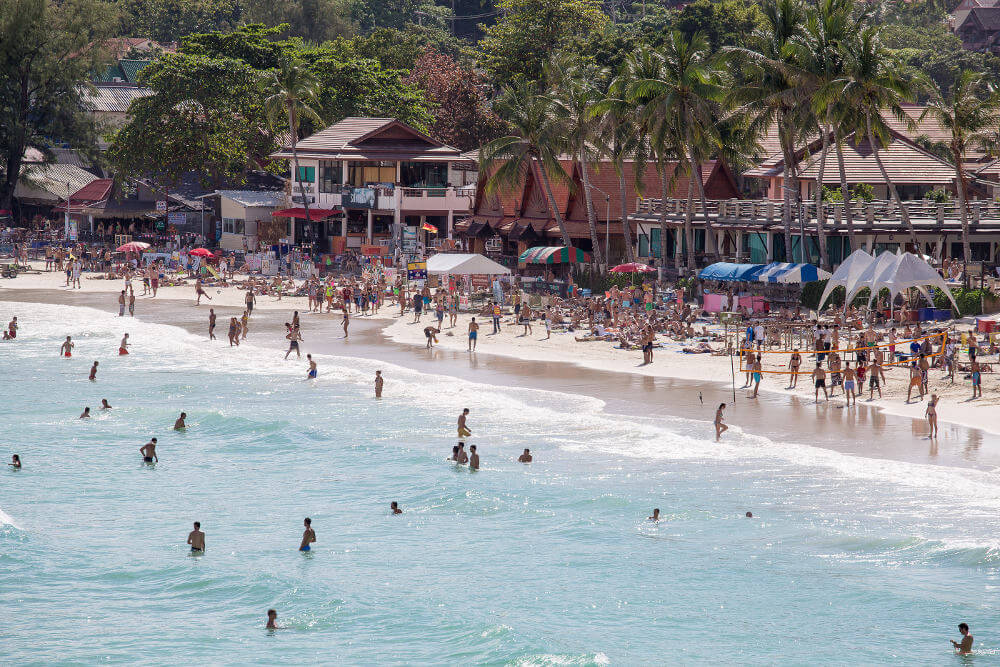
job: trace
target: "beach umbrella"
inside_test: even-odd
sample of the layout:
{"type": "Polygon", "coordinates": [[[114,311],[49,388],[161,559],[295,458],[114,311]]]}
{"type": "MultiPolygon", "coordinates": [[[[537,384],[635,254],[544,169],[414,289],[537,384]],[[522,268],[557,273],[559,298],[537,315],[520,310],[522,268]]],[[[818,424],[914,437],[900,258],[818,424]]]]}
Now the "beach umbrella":
{"type": "Polygon", "coordinates": [[[149,243],[133,241],[119,246],[116,250],[119,252],[134,252],[139,253],[151,247],[149,243]]]}
{"type": "Polygon", "coordinates": [[[204,248],[197,248],[190,251],[188,255],[192,256],[205,257],[212,257],[214,256],[212,252],[204,248]]]}
{"type": "Polygon", "coordinates": [[[632,262],[615,266],[609,270],[609,272],[616,273],[655,273],[657,269],[644,264],[632,262]]]}

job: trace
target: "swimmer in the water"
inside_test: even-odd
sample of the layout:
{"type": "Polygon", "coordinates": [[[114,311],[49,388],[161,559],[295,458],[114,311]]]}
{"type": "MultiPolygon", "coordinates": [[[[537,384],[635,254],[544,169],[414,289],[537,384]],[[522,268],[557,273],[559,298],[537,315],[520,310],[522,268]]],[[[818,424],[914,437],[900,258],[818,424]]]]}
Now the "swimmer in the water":
{"type": "Polygon", "coordinates": [[[309,369],[307,375],[307,379],[317,379],[317,366],[316,362],[312,360],[311,354],[307,354],[307,359],[309,362],[309,369]]]}
{"type": "Polygon", "coordinates": [[[726,407],[726,403],[721,403],[718,408],[715,417],[716,439],[718,441],[720,440],[722,433],[728,430],[728,426],[724,423],[724,417],[723,412],[726,407]]]}
{"type": "Polygon", "coordinates": [[[404,513],[398,506],[398,501],[391,501],[390,508],[393,515],[404,513]]]}
{"type": "Polygon", "coordinates": [[[106,398],[102,400],[101,409],[103,410],[112,409],[112,407],[108,402],[106,398]]]}
{"type": "Polygon", "coordinates": [[[12,462],[7,465],[11,466],[15,470],[19,470],[22,466],[21,461],[19,455],[15,454],[12,457],[12,462]]]}
{"type": "Polygon", "coordinates": [[[316,536],[314,531],[311,527],[311,519],[307,517],[303,521],[305,528],[299,550],[304,552],[311,551],[311,544],[316,542],[316,536]]]}
{"type": "Polygon", "coordinates": [[[90,370],[89,378],[88,379],[92,381],[96,381],[97,370],[99,362],[96,360],[90,370]]]}
{"type": "Polygon", "coordinates": [[[143,457],[144,462],[148,463],[157,462],[158,464],[158,457],[156,451],[157,438],[154,437],[139,450],[143,457]]]}
{"type": "Polygon", "coordinates": [[[130,344],[128,341],[129,333],[125,333],[120,343],[119,351],[119,355],[129,355],[128,348],[130,344]]]}
{"type": "Polygon", "coordinates": [[[456,461],[458,460],[459,445],[454,445],[453,448],[451,457],[447,460],[456,461]]]}
{"type": "Polygon", "coordinates": [[[267,618],[266,629],[281,629],[276,624],[277,613],[275,609],[269,609],[267,612],[267,618]]]}
{"type": "Polygon", "coordinates": [[[971,653],[974,639],[969,630],[969,626],[965,622],[958,624],[958,628],[963,637],[960,643],[953,640],[951,642],[959,655],[967,655],[971,653]]]}
{"type": "Polygon", "coordinates": [[[648,516],[648,520],[653,521],[658,521],[660,517],[660,512],[659,508],[654,508],[652,516],[648,516]]]}
{"type": "Polygon", "coordinates": [[[469,462],[470,470],[478,470],[480,466],[480,462],[478,453],[476,445],[471,445],[469,453],[469,462]]]}
{"type": "Polygon", "coordinates": [[[176,430],[182,430],[186,429],[186,412],[181,412],[179,418],[175,422],[173,429],[176,430]]]}
{"type": "Polygon", "coordinates": [[[518,457],[517,461],[523,463],[529,463],[533,461],[533,458],[528,448],[525,448],[522,454],[518,457]]]}
{"type": "Polygon", "coordinates": [[[468,456],[464,448],[465,446],[465,442],[459,442],[457,451],[455,454],[455,461],[460,464],[464,464],[468,463],[468,456]]]}
{"type": "Polygon", "coordinates": [[[61,346],[60,351],[61,356],[68,357],[72,357],[72,351],[75,345],[71,340],[71,336],[67,336],[65,340],[61,346]]]}
{"type": "Polygon", "coordinates": [[[753,516],[752,512],[748,511],[747,511],[745,515],[746,518],[753,518],[753,516]]]}
{"type": "Polygon", "coordinates": [[[84,412],[80,415],[80,419],[86,419],[91,417],[90,411],[90,407],[85,407],[84,412]]]}
{"type": "Polygon", "coordinates": [[[193,525],[194,529],[190,532],[186,543],[191,546],[191,553],[204,553],[205,549],[205,533],[200,529],[201,523],[196,521],[193,525]]]}

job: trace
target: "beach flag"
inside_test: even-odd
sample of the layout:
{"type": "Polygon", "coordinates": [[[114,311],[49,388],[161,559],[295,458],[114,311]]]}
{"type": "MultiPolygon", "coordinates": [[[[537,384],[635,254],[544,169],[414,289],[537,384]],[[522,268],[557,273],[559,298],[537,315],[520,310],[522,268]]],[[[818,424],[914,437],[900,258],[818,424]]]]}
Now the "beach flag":
{"type": "Polygon", "coordinates": [[[426,222],[421,225],[421,229],[425,231],[437,234],[439,228],[426,222]]]}

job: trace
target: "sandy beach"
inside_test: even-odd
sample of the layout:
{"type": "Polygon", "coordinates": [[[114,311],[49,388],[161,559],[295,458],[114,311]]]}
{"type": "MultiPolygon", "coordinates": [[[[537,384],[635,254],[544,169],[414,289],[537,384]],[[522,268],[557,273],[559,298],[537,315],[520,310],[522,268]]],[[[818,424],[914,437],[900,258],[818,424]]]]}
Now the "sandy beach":
{"type": "MultiPolygon", "coordinates": [[[[613,343],[573,341],[572,333],[553,333],[551,340],[544,340],[544,326],[535,325],[533,335],[522,336],[522,327],[505,324],[500,334],[492,335],[488,323],[481,331],[477,354],[467,353],[465,331],[470,315],[460,314],[456,328],[443,330],[434,349],[428,351],[422,329],[432,321],[426,316],[416,324],[410,312],[399,319],[397,306],[387,305],[374,317],[352,316],[351,337],[343,341],[339,313],[307,314],[305,297],[258,297],[249,342],[284,350],[284,324],[295,309],[301,312],[305,342],[302,351],[381,360],[426,372],[503,386],[519,386],[591,396],[605,401],[607,412],[654,418],[667,416],[696,419],[710,424],[717,403],[727,402],[727,421],[744,431],[778,441],[805,442],[847,453],[925,463],[992,468],[1000,465],[1000,442],[1000,418],[994,413],[999,389],[992,381],[985,382],[983,399],[971,405],[964,401],[970,388],[959,380],[952,387],[940,370],[931,372],[931,390],[940,394],[941,435],[937,444],[928,441],[923,402],[906,403],[900,371],[891,372],[883,401],[859,400],[857,408],[844,408],[842,395],[815,404],[807,378],[800,378],[800,390],[786,390],[777,379],[763,382],[760,397],[751,400],[739,373],[736,378],[735,402],[729,358],[681,353],[678,345],[657,350],[653,365],[641,366],[641,352],[618,350],[613,343]]],[[[157,298],[136,296],[136,314],[139,319],[180,326],[198,334],[207,332],[208,307],[214,307],[220,319],[242,313],[244,293],[234,288],[208,289],[213,301],[195,307],[193,280],[189,286],[160,288],[157,298]]],[[[116,312],[119,281],[83,279],[83,289],[66,289],[62,273],[42,272],[0,282],[0,300],[80,305],[116,312]]],[[[20,315],[21,322],[30,321],[30,311],[20,315]]]]}

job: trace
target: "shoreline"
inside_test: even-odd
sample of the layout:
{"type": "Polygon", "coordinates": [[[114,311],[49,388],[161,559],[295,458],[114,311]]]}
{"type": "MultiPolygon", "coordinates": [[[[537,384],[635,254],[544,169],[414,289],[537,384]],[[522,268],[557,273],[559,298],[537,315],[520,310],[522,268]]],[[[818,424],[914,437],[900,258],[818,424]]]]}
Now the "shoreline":
{"type": "MultiPolygon", "coordinates": [[[[339,314],[302,313],[301,317],[306,340],[302,351],[379,361],[421,372],[452,377],[502,387],[521,387],[595,398],[603,402],[606,414],[635,418],[685,418],[705,423],[706,438],[711,439],[712,419],[717,402],[727,402],[727,422],[746,433],[779,442],[798,442],[854,456],[990,470],[1000,467],[1000,440],[988,431],[941,418],[941,435],[935,442],[926,437],[926,422],[886,411],[876,404],[863,402],[856,408],[845,409],[841,401],[818,405],[791,391],[763,390],[757,400],[746,399],[746,391],[737,387],[735,404],[728,381],[633,372],[623,368],[600,368],[561,359],[523,359],[489,349],[472,354],[448,345],[429,349],[398,334],[407,323],[392,316],[352,317],[350,339],[341,339],[339,314]]],[[[137,296],[137,312],[141,320],[177,326],[205,336],[208,304],[193,308],[191,298],[161,297],[140,302],[137,296]]],[[[287,298],[280,301],[268,299],[256,308],[249,343],[284,352],[282,323],[296,307],[305,308],[305,298],[287,298]]],[[[0,289],[0,300],[90,307],[111,312],[116,305],[104,291],[32,289],[0,289]]],[[[230,316],[229,309],[242,309],[219,300],[215,305],[220,318],[230,316]]],[[[421,335],[424,322],[412,328],[421,335]]],[[[441,335],[441,340],[460,338],[441,335]]],[[[479,342],[490,340],[485,334],[479,342]]]]}

